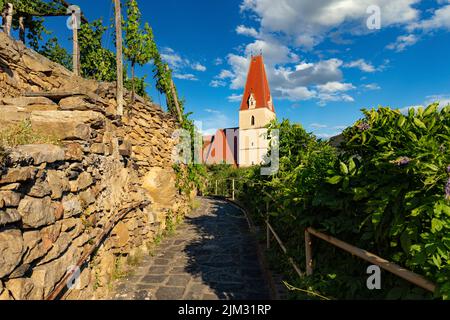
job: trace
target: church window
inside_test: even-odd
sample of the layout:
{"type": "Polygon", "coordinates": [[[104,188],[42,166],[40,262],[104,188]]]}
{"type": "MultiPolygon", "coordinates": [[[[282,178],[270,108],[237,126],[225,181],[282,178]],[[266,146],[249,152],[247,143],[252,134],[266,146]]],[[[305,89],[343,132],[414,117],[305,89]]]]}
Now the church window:
{"type": "Polygon", "coordinates": [[[254,93],[250,94],[250,96],[248,100],[248,105],[250,109],[252,109],[256,108],[256,100],[253,94],[254,93]]]}
{"type": "Polygon", "coordinates": [[[251,118],[251,126],[254,126],[255,124],[255,118],[253,115],[251,118]]]}

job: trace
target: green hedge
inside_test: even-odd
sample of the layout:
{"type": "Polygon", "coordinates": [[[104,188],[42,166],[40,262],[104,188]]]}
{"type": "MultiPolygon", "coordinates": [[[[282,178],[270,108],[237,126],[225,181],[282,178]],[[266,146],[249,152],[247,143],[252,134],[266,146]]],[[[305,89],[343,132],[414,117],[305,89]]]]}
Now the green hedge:
{"type": "MultiPolygon", "coordinates": [[[[240,198],[253,213],[257,221],[263,223],[259,212],[264,212],[266,197],[263,191],[271,195],[271,220],[288,246],[290,254],[304,267],[304,228],[312,226],[349,243],[372,252],[424,276],[438,285],[438,290],[433,297],[449,299],[450,288],[450,106],[439,110],[437,103],[425,109],[411,110],[405,115],[399,111],[386,108],[363,110],[365,117],[343,132],[344,141],[338,150],[305,131],[301,126],[285,121],[271,124],[271,129],[280,129],[280,172],[272,177],[259,176],[259,167],[247,172],[248,183],[241,191],[240,198]]],[[[305,289],[318,291],[333,298],[433,298],[429,293],[385,272],[382,279],[383,289],[379,291],[369,291],[366,287],[366,269],[368,264],[316,239],[314,251],[316,275],[302,279],[292,277],[293,284],[305,289]]]]}

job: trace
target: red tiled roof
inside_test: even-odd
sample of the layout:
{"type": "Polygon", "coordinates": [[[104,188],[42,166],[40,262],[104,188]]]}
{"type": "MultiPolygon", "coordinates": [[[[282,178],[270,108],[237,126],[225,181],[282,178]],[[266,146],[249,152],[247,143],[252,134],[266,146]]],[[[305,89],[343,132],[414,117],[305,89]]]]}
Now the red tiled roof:
{"type": "Polygon", "coordinates": [[[268,108],[272,111],[275,112],[273,105],[269,108],[269,101],[271,97],[269,85],[264,65],[263,56],[259,55],[260,56],[252,56],[247,78],[247,80],[243,97],[240,109],[241,111],[249,109],[248,100],[252,93],[256,101],[256,108],[268,108]]]}

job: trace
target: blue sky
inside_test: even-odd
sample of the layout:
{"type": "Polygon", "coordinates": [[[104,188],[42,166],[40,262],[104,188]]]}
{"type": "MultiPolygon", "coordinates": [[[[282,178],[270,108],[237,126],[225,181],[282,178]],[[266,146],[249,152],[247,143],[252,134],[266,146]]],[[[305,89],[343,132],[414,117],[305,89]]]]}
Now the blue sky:
{"type": "MultiPolygon", "coordinates": [[[[435,100],[450,101],[450,0],[331,0],[327,1],[309,0],[188,0],[141,1],[140,6],[144,20],[150,23],[161,51],[174,70],[176,84],[180,93],[186,100],[186,110],[194,113],[192,118],[203,122],[203,130],[210,134],[217,128],[237,126],[239,106],[250,55],[262,51],[264,55],[277,116],[301,123],[306,129],[324,138],[337,134],[361,117],[360,109],[381,105],[402,108],[426,104],[435,100]],[[366,11],[372,5],[380,9],[381,28],[372,30],[367,27],[367,21],[377,11],[366,11]]],[[[112,0],[71,0],[80,7],[89,21],[103,17],[105,24],[113,15],[112,0]]],[[[63,27],[63,18],[47,18],[47,27],[55,33],[69,50],[71,32],[63,27]]],[[[146,65],[138,70],[138,75],[148,74],[149,92],[155,102],[164,104],[165,98],[156,93],[152,79],[152,65],[146,65]]],[[[105,45],[114,48],[111,37],[105,38],[105,45]]]]}

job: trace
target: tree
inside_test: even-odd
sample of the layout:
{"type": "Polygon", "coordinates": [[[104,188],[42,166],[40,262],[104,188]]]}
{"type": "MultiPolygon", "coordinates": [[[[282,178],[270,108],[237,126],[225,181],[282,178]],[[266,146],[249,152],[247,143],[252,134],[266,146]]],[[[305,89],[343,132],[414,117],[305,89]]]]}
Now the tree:
{"type": "Polygon", "coordinates": [[[125,43],[124,54],[126,58],[131,64],[131,69],[132,97],[132,101],[134,100],[135,88],[135,68],[136,64],[141,66],[149,62],[152,58],[156,49],[156,46],[153,39],[153,31],[147,22],[142,31],[140,27],[141,23],[141,13],[136,0],[128,0],[126,4],[127,6],[127,19],[124,23],[125,39],[125,43]]]}
{"type": "Polygon", "coordinates": [[[111,82],[116,81],[116,61],[114,52],[102,47],[102,38],[107,27],[103,26],[101,20],[96,20],[89,24],[82,24],[80,33],[79,34],[80,58],[81,66],[81,75],[84,77],[101,81],[111,82]]]}
{"type": "Polygon", "coordinates": [[[60,46],[56,37],[53,37],[46,42],[38,51],[39,53],[43,55],[49,59],[62,65],[71,71],[72,68],[72,60],[70,55],[65,48],[60,46]]]}
{"type": "Polygon", "coordinates": [[[43,38],[43,34],[47,34],[49,33],[45,28],[43,24],[44,20],[41,16],[48,14],[61,14],[65,13],[66,9],[58,0],[47,1],[42,0],[0,0],[0,12],[5,8],[6,3],[13,3],[15,13],[13,21],[13,29],[19,29],[19,17],[22,17],[25,29],[27,30],[26,34],[27,44],[35,50],[39,51],[39,43],[43,38]]]}

